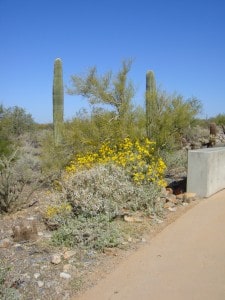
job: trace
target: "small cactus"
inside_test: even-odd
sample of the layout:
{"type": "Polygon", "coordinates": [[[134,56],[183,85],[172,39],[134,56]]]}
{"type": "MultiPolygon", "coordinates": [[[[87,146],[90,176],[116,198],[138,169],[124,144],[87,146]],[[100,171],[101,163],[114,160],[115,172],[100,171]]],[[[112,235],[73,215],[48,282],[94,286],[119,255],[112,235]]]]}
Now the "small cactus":
{"type": "Polygon", "coordinates": [[[152,137],[152,128],[154,125],[153,123],[154,119],[154,115],[156,112],[156,105],[157,99],[156,84],[154,75],[153,71],[147,71],[146,76],[146,130],[147,136],[150,140],[152,137]]]}
{"type": "Polygon", "coordinates": [[[210,131],[210,135],[212,135],[216,136],[217,132],[217,128],[215,123],[210,123],[209,127],[210,131]]]}
{"type": "Polygon", "coordinates": [[[210,123],[209,126],[210,133],[209,142],[209,146],[207,147],[214,147],[216,143],[217,128],[216,123],[210,123]]]}
{"type": "Polygon", "coordinates": [[[57,146],[61,143],[62,139],[63,120],[64,108],[64,94],[63,81],[62,68],[62,64],[61,59],[57,58],[55,61],[54,66],[54,70],[53,91],[53,117],[54,137],[54,141],[56,146],[57,146]]]}

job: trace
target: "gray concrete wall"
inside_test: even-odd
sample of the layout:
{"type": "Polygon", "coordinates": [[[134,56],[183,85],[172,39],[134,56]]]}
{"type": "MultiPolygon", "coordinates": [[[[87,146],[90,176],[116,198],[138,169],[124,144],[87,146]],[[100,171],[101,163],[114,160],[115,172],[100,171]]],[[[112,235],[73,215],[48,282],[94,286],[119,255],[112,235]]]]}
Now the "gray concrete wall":
{"type": "Polygon", "coordinates": [[[210,148],[194,150],[189,150],[188,155],[188,162],[187,185],[187,192],[195,192],[198,196],[203,197],[208,197],[217,192],[225,188],[225,147],[219,147],[217,148],[210,148]]]}

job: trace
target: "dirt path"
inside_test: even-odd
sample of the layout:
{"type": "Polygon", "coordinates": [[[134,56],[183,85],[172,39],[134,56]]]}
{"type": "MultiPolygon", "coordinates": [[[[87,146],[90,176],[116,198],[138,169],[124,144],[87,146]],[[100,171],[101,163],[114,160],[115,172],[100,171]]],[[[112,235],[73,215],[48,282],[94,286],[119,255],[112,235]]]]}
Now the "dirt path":
{"type": "Polygon", "coordinates": [[[202,201],[167,227],[144,246],[124,261],[110,274],[97,285],[86,292],[83,296],[74,298],[74,300],[156,300],[225,300],[225,189],[211,197],[202,201]]]}

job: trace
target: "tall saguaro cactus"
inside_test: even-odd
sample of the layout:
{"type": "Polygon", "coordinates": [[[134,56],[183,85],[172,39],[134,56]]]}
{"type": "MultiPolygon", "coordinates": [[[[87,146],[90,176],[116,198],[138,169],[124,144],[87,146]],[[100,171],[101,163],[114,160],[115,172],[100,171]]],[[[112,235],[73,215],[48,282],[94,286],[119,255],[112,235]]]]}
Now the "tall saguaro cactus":
{"type": "Polygon", "coordinates": [[[64,108],[64,95],[63,80],[62,67],[62,63],[61,59],[57,58],[54,63],[54,70],[53,91],[53,117],[54,137],[54,141],[56,146],[57,146],[61,143],[62,139],[63,120],[64,108]]]}
{"type": "Polygon", "coordinates": [[[154,75],[153,71],[147,71],[146,76],[146,121],[146,130],[147,136],[150,140],[152,137],[152,130],[154,126],[154,117],[156,113],[157,95],[156,88],[156,84],[154,75]]]}

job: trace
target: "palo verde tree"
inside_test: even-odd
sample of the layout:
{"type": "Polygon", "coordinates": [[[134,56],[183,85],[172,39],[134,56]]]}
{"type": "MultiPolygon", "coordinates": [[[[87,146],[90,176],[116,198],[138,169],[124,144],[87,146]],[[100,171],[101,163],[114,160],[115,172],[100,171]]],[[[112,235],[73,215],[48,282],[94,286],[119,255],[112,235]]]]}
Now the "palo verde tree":
{"type": "Polygon", "coordinates": [[[57,58],[55,61],[54,66],[54,70],[53,91],[53,116],[54,136],[54,141],[56,146],[60,145],[60,144],[62,140],[63,120],[64,108],[64,95],[63,80],[62,67],[62,63],[61,59],[57,58]]]}
{"type": "Polygon", "coordinates": [[[126,136],[129,125],[131,122],[132,103],[131,102],[134,95],[134,87],[131,81],[128,81],[128,74],[131,68],[132,60],[127,60],[122,62],[122,66],[118,73],[114,77],[111,70],[100,77],[97,72],[97,68],[93,67],[89,69],[86,75],[82,76],[75,75],[71,76],[72,87],[67,89],[67,93],[71,95],[79,95],[84,97],[88,99],[89,103],[94,106],[96,105],[104,105],[109,106],[112,111],[114,112],[114,116],[111,121],[116,129],[118,137],[122,137],[126,136]]]}

